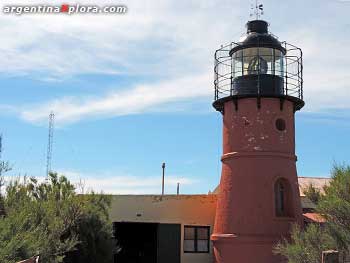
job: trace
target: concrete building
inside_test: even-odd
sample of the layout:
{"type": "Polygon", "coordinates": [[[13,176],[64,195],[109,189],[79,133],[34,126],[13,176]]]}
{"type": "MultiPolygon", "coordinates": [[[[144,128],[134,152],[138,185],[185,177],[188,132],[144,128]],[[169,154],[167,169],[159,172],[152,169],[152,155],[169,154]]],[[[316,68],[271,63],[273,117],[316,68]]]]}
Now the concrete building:
{"type": "MultiPolygon", "coordinates": [[[[119,241],[120,249],[119,254],[115,256],[115,262],[122,263],[135,263],[139,262],[146,263],[212,263],[214,260],[212,243],[209,236],[213,233],[216,210],[218,188],[211,193],[202,195],[119,195],[113,196],[113,200],[110,215],[115,227],[116,237],[119,241]]],[[[299,177],[299,184],[301,205],[303,209],[305,222],[309,222],[314,220],[312,211],[314,204],[304,196],[303,189],[310,184],[322,190],[323,186],[328,184],[330,179],[326,178],[317,178],[299,177]]]]}

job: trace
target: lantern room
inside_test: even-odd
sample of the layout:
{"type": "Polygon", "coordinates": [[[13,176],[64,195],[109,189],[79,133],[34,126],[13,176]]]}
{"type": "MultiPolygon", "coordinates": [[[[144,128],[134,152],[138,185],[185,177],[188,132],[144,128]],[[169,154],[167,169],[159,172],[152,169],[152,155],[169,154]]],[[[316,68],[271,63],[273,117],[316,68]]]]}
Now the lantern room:
{"type": "Polygon", "coordinates": [[[233,42],[217,50],[215,54],[215,98],[214,107],[219,111],[223,111],[223,103],[229,99],[233,99],[245,97],[278,97],[291,100],[295,102],[296,110],[302,108],[304,104],[302,96],[302,54],[301,49],[285,42],[280,42],[277,37],[268,32],[268,22],[261,20],[254,20],[247,23],[247,32],[238,43],[233,42]]]}

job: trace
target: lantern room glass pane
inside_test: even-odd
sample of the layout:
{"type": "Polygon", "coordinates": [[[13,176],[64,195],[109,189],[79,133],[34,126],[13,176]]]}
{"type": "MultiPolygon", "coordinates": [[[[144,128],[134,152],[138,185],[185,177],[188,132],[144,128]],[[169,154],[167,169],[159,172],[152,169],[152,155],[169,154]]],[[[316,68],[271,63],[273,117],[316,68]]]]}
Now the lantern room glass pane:
{"type": "Polygon", "coordinates": [[[284,56],[282,52],[278,50],[275,50],[275,75],[282,77],[284,76],[284,56]]]}
{"type": "Polygon", "coordinates": [[[243,74],[245,75],[249,75],[258,74],[259,70],[259,63],[258,48],[248,48],[243,50],[243,74]]]}
{"type": "MultiPolygon", "coordinates": [[[[265,64],[266,68],[266,73],[262,72],[262,74],[267,74],[274,75],[273,68],[274,70],[274,49],[270,48],[259,48],[259,55],[261,59],[265,64]]],[[[262,65],[259,66],[263,69],[262,65]]]]}
{"type": "Polygon", "coordinates": [[[243,53],[241,49],[240,51],[235,52],[232,57],[233,72],[232,76],[235,78],[243,75],[242,65],[242,61],[243,57],[242,58],[243,53]]]}
{"type": "Polygon", "coordinates": [[[248,48],[235,52],[232,56],[232,74],[233,78],[245,75],[253,75],[264,74],[275,75],[283,77],[284,73],[284,66],[283,61],[284,57],[283,53],[279,50],[271,48],[261,47],[254,47],[252,48],[248,48]]]}

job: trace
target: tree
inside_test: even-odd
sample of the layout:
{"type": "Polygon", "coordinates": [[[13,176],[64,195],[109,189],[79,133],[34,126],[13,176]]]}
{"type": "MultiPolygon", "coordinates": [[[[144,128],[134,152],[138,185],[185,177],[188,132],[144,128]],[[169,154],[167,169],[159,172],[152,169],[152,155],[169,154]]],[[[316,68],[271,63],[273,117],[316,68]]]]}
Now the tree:
{"type": "Polygon", "coordinates": [[[327,222],[327,226],[333,237],[336,239],[338,248],[342,250],[347,250],[350,245],[350,166],[341,165],[343,166],[335,166],[332,171],[332,179],[329,185],[324,188],[325,194],[322,198],[318,206],[317,211],[321,214],[326,218],[327,222]]]}
{"type": "Polygon", "coordinates": [[[296,226],[293,229],[290,240],[283,239],[275,248],[275,252],[284,256],[292,263],[315,263],[321,261],[321,251],[335,249],[345,253],[347,252],[350,245],[350,166],[340,165],[335,165],[331,173],[331,181],[329,185],[324,187],[324,194],[322,195],[310,187],[306,194],[309,198],[317,203],[316,212],[320,214],[327,220],[322,226],[315,224],[309,224],[303,230],[296,226]]]}
{"type": "Polygon", "coordinates": [[[315,187],[311,184],[309,184],[303,191],[306,197],[312,201],[313,203],[317,205],[319,202],[322,196],[321,191],[315,187]]]}
{"type": "MultiPolygon", "coordinates": [[[[11,170],[11,168],[8,162],[2,161],[0,158],[0,217],[3,217],[5,214],[6,213],[5,210],[4,198],[2,193],[4,185],[5,185],[4,173],[5,173],[11,170]]],[[[1,152],[1,145],[0,147],[0,154],[1,152]]],[[[1,137],[0,135],[0,139],[1,141],[1,137]]]]}
{"type": "Polygon", "coordinates": [[[97,262],[102,263],[108,263],[113,261],[113,252],[116,246],[112,239],[112,225],[109,220],[109,210],[111,203],[111,197],[104,195],[96,194],[92,192],[88,195],[80,196],[86,204],[86,212],[80,219],[78,224],[72,229],[72,233],[76,234],[80,242],[77,246],[77,249],[68,254],[67,258],[65,259],[65,263],[93,263],[97,262]]]}
{"type": "Polygon", "coordinates": [[[51,173],[47,181],[40,183],[34,178],[24,178],[23,182],[18,179],[8,183],[4,199],[6,215],[0,222],[0,263],[13,263],[40,254],[41,261],[47,263],[69,262],[69,256],[76,250],[77,262],[82,262],[79,258],[84,258],[86,262],[108,262],[112,255],[112,249],[106,250],[113,247],[111,226],[108,216],[108,209],[110,205],[110,197],[105,195],[97,195],[93,193],[86,195],[77,195],[74,186],[63,176],[51,173]]]}
{"type": "Polygon", "coordinates": [[[335,242],[331,235],[323,228],[317,224],[310,224],[304,231],[298,225],[294,225],[292,231],[290,240],[284,239],[275,247],[275,253],[282,255],[287,258],[289,263],[317,263],[321,262],[322,255],[322,251],[335,247],[335,242]]]}

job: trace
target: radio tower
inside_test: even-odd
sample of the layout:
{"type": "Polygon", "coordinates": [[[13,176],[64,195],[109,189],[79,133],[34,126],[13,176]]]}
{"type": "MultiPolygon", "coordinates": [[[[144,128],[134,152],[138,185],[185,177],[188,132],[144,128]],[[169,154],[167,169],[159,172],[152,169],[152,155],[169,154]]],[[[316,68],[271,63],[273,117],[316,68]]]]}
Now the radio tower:
{"type": "Polygon", "coordinates": [[[52,152],[53,146],[53,141],[54,123],[54,118],[55,116],[53,112],[51,112],[49,116],[49,130],[48,139],[47,154],[47,158],[46,173],[47,179],[49,175],[49,174],[51,171],[52,152]]]}
{"type": "Polygon", "coordinates": [[[0,134],[0,162],[2,159],[2,134],[0,134]]]}
{"type": "Polygon", "coordinates": [[[1,182],[2,184],[1,180],[1,177],[3,168],[2,157],[2,134],[0,134],[0,196],[1,194],[1,182]]]}
{"type": "MultiPolygon", "coordinates": [[[[3,213],[3,209],[4,209],[2,201],[2,188],[4,185],[4,178],[2,176],[3,172],[3,170],[7,168],[5,162],[2,161],[2,149],[3,151],[2,144],[2,140],[3,138],[1,133],[0,136],[0,217],[3,213]]],[[[6,171],[6,170],[4,171],[5,173],[6,171]]]]}
{"type": "Polygon", "coordinates": [[[1,218],[5,215],[4,202],[2,194],[2,188],[4,185],[4,180],[2,176],[3,165],[2,158],[2,134],[0,134],[0,218],[1,218]]]}

